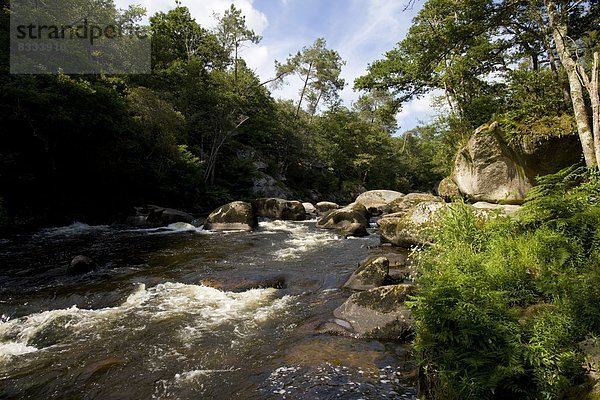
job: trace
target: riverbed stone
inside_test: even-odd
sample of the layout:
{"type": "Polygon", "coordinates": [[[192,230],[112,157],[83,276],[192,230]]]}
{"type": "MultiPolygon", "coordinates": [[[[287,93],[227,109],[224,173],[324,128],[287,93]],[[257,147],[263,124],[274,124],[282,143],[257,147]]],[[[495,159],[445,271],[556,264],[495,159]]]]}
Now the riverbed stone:
{"type": "Polygon", "coordinates": [[[349,289],[362,291],[371,289],[383,285],[389,273],[389,260],[384,257],[370,258],[363,263],[359,267],[349,278],[346,282],[343,287],[349,289]]]}
{"type": "Polygon", "coordinates": [[[344,303],[334,311],[334,318],[347,322],[355,336],[362,338],[389,339],[393,340],[406,339],[412,334],[413,322],[413,317],[405,302],[414,290],[414,285],[401,284],[380,287],[365,291],[355,293],[344,303]]]}
{"type": "Polygon", "coordinates": [[[431,239],[429,231],[442,216],[443,211],[447,208],[446,203],[437,201],[426,201],[418,204],[407,213],[401,212],[387,215],[377,221],[380,231],[381,242],[407,248],[416,245],[429,243],[431,239]]]}
{"type": "Polygon", "coordinates": [[[220,207],[213,211],[208,217],[205,223],[204,230],[221,231],[237,230],[246,231],[250,231],[254,229],[258,226],[258,220],[251,204],[240,201],[236,201],[220,207]]]}
{"type": "Polygon", "coordinates": [[[460,200],[462,196],[458,187],[458,186],[451,177],[446,177],[438,184],[437,188],[437,192],[438,196],[445,200],[446,202],[450,202],[460,200]]]}
{"type": "Polygon", "coordinates": [[[303,202],[302,204],[305,210],[306,214],[307,215],[312,216],[316,216],[317,214],[317,210],[315,206],[312,203],[308,202],[303,202]]]}
{"type": "Polygon", "coordinates": [[[304,207],[300,201],[290,201],[278,198],[260,198],[253,201],[252,205],[257,216],[260,217],[279,220],[303,221],[306,217],[306,212],[304,207]]]}
{"type": "Polygon", "coordinates": [[[324,202],[318,202],[315,206],[317,210],[317,215],[318,215],[322,216],[331,211],[334,210],[342,208],[341,206],[336,203],[332,202],[322,201],[324,202]]]}
{"type": "Polygon", "coordinates": [[[520,210],[522,206],[516,205],[496,204],[484,202],[476,202],[472,206],[476,211],[477,215],[486,219],[488,219],[496,215],[505,216],[511,215],[520,210]]]}
{"type": "Polygon", "coordinates": [[[318,220],[316,226],[317,228],[334,230],[339,234],[345,236],[357,236],[359,237],[368,235],[367,228],[369,227],[368,214],[366,208],[362,205],[353,203],[343,208],[330,211],[318,220]]]}
{"type": "Polygon", "coordinates": [[[404,197],[403,193],[390,190],[371,190],[363,193],[356,198],[355,202],[364,206],[372,216],[378,216],[385,212],[388,205],[392,202],[404,197]]]}

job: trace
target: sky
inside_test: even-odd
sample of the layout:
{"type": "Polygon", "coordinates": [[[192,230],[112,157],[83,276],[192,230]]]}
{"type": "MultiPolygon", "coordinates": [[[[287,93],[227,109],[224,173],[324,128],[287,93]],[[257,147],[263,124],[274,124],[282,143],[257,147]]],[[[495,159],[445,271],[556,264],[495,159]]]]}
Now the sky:
{"type": "MultiPolygon", "coordinates": [[[[251,45],[243,49],[240,56],[245,59],[248,66],[257,73],[262,81],[274,77],[274,60],[284,62],[290,54],[294,54],[306,46],[310,46],[319,36],[326,39],[328,48],[336,50],[346,62],[341,74],[347,84],[340,96],[348,107],[360,96],[352,90],[354,80],[365,73],[369,64],[384,57],[385,53],[390,50],[406,35],[412,19],[419,7],[419,2],[411,9],[404,11],[407,0],[181,0],[182,5],[187,6],[198,23],[209,29],[215,25],[214,13],[221,13],[233,3],[246,17],[247,25],[264,39],[257,45],[251,45]]],[[[420,123],[429,121],[434,113],[431,104],[431,95],[406,103],[397,117],[401,132],[411,129],[420,123]]],[[[116,0],[117,7],[126,8],[128,4],[139,4],[145,7],[149,15],[175,7],[175,0],[116,0]]],[[[301,82],[299,78],[289,77],[289,84],[271,92],[276,97],[297,100],[301,82]]]]}

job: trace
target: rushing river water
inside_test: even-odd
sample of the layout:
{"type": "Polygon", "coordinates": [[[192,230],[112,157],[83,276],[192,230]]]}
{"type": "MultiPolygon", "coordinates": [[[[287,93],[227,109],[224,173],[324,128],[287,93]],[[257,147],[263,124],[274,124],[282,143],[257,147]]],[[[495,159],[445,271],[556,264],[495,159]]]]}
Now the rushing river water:
{"type": "Polygon", "coordinates": [[[37,234],[0,239],[0,398],[55,399],[296,399],[338,398],[351,399],[416,398],[414,364],[407,348],[396,343],[321,334],[315,329],[350,295],[339,288],[361,260],[377,250],[369,249],[378,243],[377,234],[361,239],[342,239],[326,231],[315,230],[314,222],[272,222],[261,222],[258,232],[213,234],[200,230],[130,230],[125,228],[79,224],[41,231],[37,234]],[[98,261],[99,269],[85,275],[69,276],[65,271],[72,258],[80,253],[98,261]]]}

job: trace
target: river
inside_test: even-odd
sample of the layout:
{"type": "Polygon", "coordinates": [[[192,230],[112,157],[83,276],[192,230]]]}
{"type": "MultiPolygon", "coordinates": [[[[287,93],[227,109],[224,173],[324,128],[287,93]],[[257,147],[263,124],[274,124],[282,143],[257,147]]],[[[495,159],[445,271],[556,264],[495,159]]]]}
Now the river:
{"type": "Polygon", "coordinates": [[[0,239],[0,398],[52,399],[415,399],[415,365],[408,347],[399,343],[362,339],[319,333],[318,328],[350,294],[339,288],[361,260],[378,252],[378,235],[357,239],[343,239],[327,231],[316,230],[314,221],[295,222],[263,221],[254,233],[211,233],[201,230],[132,230],[125,227],[74,225],[0,239]],[[65,272],[72,258],[80,254],[93,258],[100,268],[85,275],[69,275],[65,272]]]}

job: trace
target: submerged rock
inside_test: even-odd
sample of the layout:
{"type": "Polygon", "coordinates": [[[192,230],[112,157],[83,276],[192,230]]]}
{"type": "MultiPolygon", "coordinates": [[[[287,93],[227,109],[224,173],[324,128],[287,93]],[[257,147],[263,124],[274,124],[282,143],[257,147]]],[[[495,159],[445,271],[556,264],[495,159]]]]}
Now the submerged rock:
{"type": "Polygon", "coordinates": [[[404,197],[404,194],[395,191],[387,190],[372,190],[361,194],[356,198],[355,202],[364,206],[372,216],[380,215],[386,211],[386,207],[392,202],[404,197]]]}
{"type": "Polygon", "coordinates": [[[257,217],[251,204],[244,202],[239,201],[230,203],[218,208],[209,215],[204,225],[204,229],[208,230],[219,231],[237,230],[248,231],[255,229],[258,225],[257,217]]]}
{"type": "Polygon", "coordinates": [[[401,284],[381,287],[353,294],[348,300],[334,311],[334,317],[339,320],[344,321],[351,327],[351,331],[358,337],[382,339],[405,339],[412,333],[413,321],[412,315],[404,303],[415,288],[411,285],[401,284]]]}
{"type": "Polygon", "coordinates": [[[415,245],[428,243],[431,239],[428,230],[433,227],[435,223],[441,216],[441,212],[446,209],[447,205],[445,203],[437,201],[428,201],[420,203],[415,207],[406,213],[402,212],[394,214],[387,215],[380,219],[377,223],[380,229],[381,243],[390,243],[396,246],[405,247],[410,247],[415,245]]]}
{"type": "Polygon", "coordinates": [[[74,257],[67,268],[67,274],[71,275],[75,275],[84,274],[90,272],[94,270],[98,267],[94,260],[86,256],[79,255],[74,257]]]}
{"type": "Polygon", "coordinates": [[[301,221],[306,219],[306,212],[302,203],[298,201],[289,201],[284,199],[274,198],[261,198],[255,200],[252,205],[257,216],[267,218],[279,220],[284,220],[301,221]]]}
{"type": "Polygon", "coordinates": [[[350,277],[344,285],[344,288],[356,290],[368,290],[383,285],[389,273],[389,260],[384,257],[379,257],[375,258],[372,258],[363,263],[350,277]]]}
{"type": "Polygon", "coordinates": [[[192,224],[181,222],[176,222],[178,223],[174,223],[167,226],[167,228],[174,230],[183,230],[192,231],[196,229],[196,227],[192,224]]]}
{"type": "Polygon", "coordinates": [[[354,203],[343,208],[331,211],[318,220],[316,226],[317,228],[334,230],[339,234],[345,236],[368,236],[367,228],[369,228],[368,213],[365,207],[359,204],[354,203]]]}

